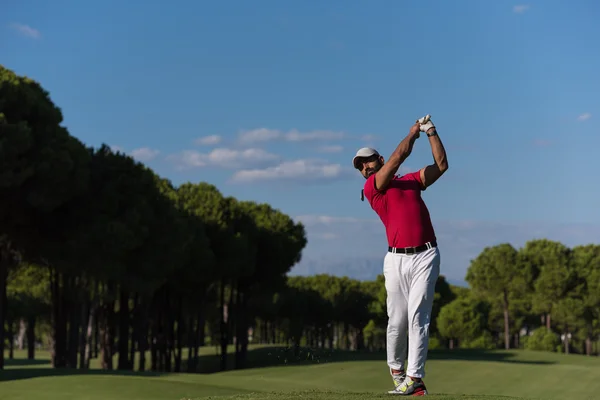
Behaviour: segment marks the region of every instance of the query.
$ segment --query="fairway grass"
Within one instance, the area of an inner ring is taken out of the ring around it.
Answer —
[[[207,397],[195,399],[181,399],[184,400],[204,400],[208,399],[221,400],[311,400],[355,400],[378,399],[383,399],[398,398],[398,396],[393,396],[383,393],[359,393],[343,392],[321,391],[306,391],[302,392],[293,392],[287,393],[271,392],[255,393],[244,395],[237,395],[225,397]],[[458,395],[429,395],[426,397],[437,400],[528,400],[514,397],[498,396]]]
[[[249,360],[255,368],[207,374],[177,374],[145,373],[91,370],[86,372],[50,369],[45,353],[40,353],[40,360],[32,362],[21,358],[18,352],[5,371],[0,372],[0,400],[21,400],[37,398],[52,400],[180,400],[229,399],[252,400],[299,399],[348,399],[352,400],[390,398],[386,391],[391,389],[391,379],[386,367],[384,354],[331,353],[327,354],[305,353],[302,362],[290,362],[290,353],[283,349],[262,347],[249,352]],[[517,351],[455,351],[431,351],[425,380],[431,399],[444,400],[587,399],[595,399],[600,391],[600,358],[539,352]],[[577,382],[572,385],[561,385],[560,381]]]

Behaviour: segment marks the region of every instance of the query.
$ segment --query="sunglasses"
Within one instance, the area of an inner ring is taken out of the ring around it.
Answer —
[[[355,168],[361,171],[364,167],[364,163],[372,162],[378,160],[379,158],[379,156],[375,154],[369,157],[363,158],[358,159]]]

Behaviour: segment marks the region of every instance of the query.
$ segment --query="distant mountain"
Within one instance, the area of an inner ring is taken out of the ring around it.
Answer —
[[[382,260],[372,259],[363,259],[331,260],[322,259],[318,260],[314,259],[304,260],[290,271],[290,276],[297,275],[305,276],[323,273],[338,276],[347,276],[354,279],[365,280],[374,280],[378,274],[382,274]]]
[[[364,280],[375,280],[378,275],[383,273],[383,259],[371,258],[350,258],[339,260],[335,260],[328,258],[320,259],[304,259],[290,271],[289,276],[307,276],[319,274],[327,274],[335,276],[346,276],[353,279]],[[450,284],[458,286],[467,286],[465,282],[459,280],[447,279]]]

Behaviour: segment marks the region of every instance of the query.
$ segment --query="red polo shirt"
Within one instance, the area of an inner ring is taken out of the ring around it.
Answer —
[[[375,173],[366,180],[364,187],[364,194],[373,209],[378,215],[385,226],[388,243],[390,247],[415,247],[437,239],[431,222],[429,212],[421,196],[423,188],[420,176],[420,170],[400,177],[395,176],[390,182],[386,189],[382,191],[375,189]]]

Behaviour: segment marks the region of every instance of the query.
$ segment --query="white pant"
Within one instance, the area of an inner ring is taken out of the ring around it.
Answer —
[[[421,253],[409,255],[403,254],[387,253],[384,260],[384,273],[387,296],[387,312],[388,316],[387,337],[387,362],[390,368],[397,370],[404,370],[403,366],[408,354],[407,375],[416,378],[423,378],[425,374],[424,368],[427,357],[429,340],[429,329],[436,282],[440,271],[440,253],[436,246]]]

